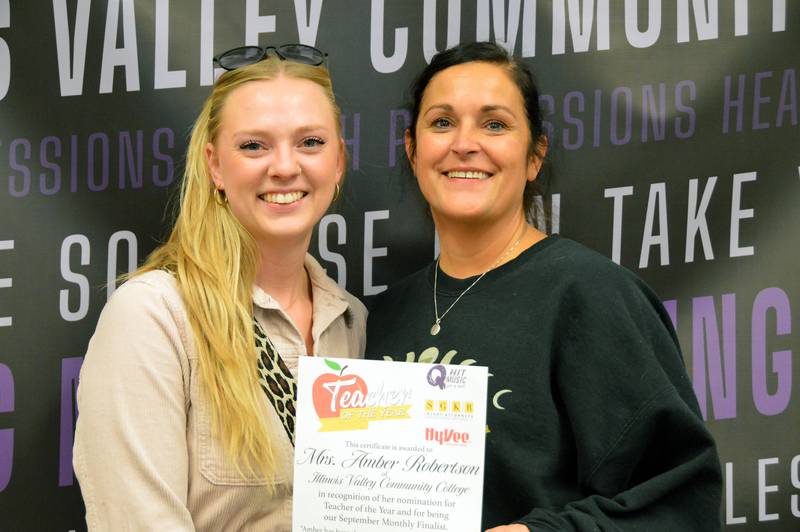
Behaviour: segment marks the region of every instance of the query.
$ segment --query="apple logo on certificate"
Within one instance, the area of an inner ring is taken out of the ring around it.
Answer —
[[[371,421],[402,419],[410,419],[408,412],[411,404],[382,405],[378,394],[369,394],[369,389],[365,380],[357,374],[344,374],[347,368],[332,360],[324,359],[325,364],[336,373],[323,373],[317,377],[312,386],[312,401],[321,426],[319,432],[355,430],[366,430]]]

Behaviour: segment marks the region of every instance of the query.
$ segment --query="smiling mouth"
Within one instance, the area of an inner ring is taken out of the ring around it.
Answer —
[[[259,198],[268,203],[284,205],[293,203],[298,201],[308,194],[305,192],[296,191],[298,192],[282,193],[269,193],[260,195]]]
[[[445,174],[448,178],[455,179],[472,179],[477,180],[488,179],[492,175],[486,172],[478,171],[451,171],[449,172],[445,172]]]

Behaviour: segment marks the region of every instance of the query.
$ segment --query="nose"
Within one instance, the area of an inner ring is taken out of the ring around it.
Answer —
[[[462,158],[480,151],[480,145],[478,141],[478,131],[473,125],[463,123],[454,130],[454,135],[452,139],[451,150]]]
[[[283,179],[292,178],[298,175],[301,171],[299,163],[295,152],[292,146],[280,144],[274,147],[273,155],[271,159],[267,173],[268,177],[271,177]]]

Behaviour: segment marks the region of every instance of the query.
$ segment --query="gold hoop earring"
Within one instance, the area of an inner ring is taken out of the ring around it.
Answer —
[[[335,183],[335,190],[334,195],[332,201],[332,203],[337,201],[339,198],[341,194],[341,189],[339,183]]]
[[[214,188],[213,196],[216,203],[220,206],[224,207],[228,202],[227,197],[225,194],[224,190],[219,190],[221,189]]]

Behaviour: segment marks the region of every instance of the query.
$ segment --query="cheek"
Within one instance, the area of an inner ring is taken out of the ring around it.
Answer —
[[[319,186],[325,186],[330,185],[332,188],[336,182],[338,169],[341,162],[337,153],[332,153],[334,152],[320,156],[309,157],[302,165],[305,169],[307,177],[315,182]]]
[[[240,158],[232,154],[220,155],[218,170],[221,177],[229,181],[235,181],[238,177],[247,172],[247,161]]]
[[[506,166],[513,167],[515,171],[527,175],[530,159],[528,155],[528,148],[527,143],[509,139],[509,141],[502,144],[498,145],[498,149],[495,153],[498,158],[502,158]]]
[[[431,164],[448,153],[450,141],[447,135],[443,134],[425,134],[418,137],[416,152],[417,165],[420,166],[427,164]]]

